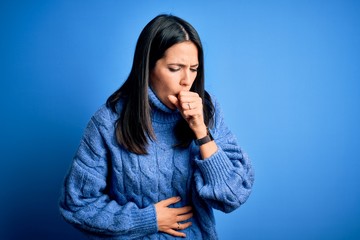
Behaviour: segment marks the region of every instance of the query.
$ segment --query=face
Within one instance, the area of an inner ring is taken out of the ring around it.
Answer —
[[[155,66],[150,75],[150,85],[160,100],[168,107],[172,109],[176,108],[168,99],[168,95],[177,95],[181,90],[189,91],[197,75],[197,69],[199,64],[198,59],[198,51],[196,45],[190,41],[185,41],[174,45],[167,49],[163,57],[157,61]]]

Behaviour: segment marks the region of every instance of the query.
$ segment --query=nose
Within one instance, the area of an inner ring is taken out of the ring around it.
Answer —
[[[186,87],[190,86],[192,82],[191,78],[191,74],[190,70],[184,70],[183,73],[180,83],[180,85]]]

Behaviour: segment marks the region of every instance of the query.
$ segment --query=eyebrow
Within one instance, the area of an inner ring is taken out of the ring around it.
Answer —
[[[186,65],[185,64],[177,63],[171,63],[167,65],[174,65],[182,67],[186,67]],[[200,65],[198,64],[193,64],[195,65],[190,65],[190,67],[197,67]]]

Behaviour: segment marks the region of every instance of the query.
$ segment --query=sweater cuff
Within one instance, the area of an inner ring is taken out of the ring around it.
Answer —
[[[207,183],[212,184],[216,184],[223,183],[223,179],[224,180],[229,178],[233,168],[234,167],[232,163],[228,158],[224,152],[218,147],[218,151],[216,152],[209,158],[202,160],[199,158],[195,158],[195,160],[204,178],[204,182]]]
[[[133,223],[135,227],[136,231],[144,233],[151,234],[156,233],[158,230],[157,224],[156,213],[154,205],[149,205],[149,206],[141,210],[140,213],[133,216]]]

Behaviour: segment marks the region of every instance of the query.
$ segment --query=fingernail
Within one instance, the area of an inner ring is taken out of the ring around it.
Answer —
[[[181,197],[179,196],[177,196],[177,200],[180,201],[181,199]]]

